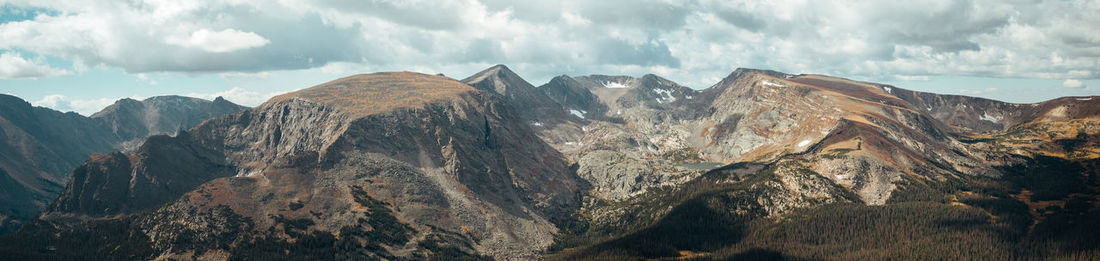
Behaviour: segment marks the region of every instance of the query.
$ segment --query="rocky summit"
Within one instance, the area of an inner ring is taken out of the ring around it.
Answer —
[[[537,88],[504,65],[494,66],[460,81],[439,75],[398,72],[353,75],[272,98],[258,107],[245,110],[215,102],[195,118],[181,117],[169,110],[149,110],[127,99],[88,119],[21,106],[25,114],[4,114],[0,124],[28,118],[27,113],[76,118],[98,127],[86,133],[113,133],[112,139],[82,138],[39,146],[31,155],[67,144],[84,144],[99,153],[67,168],[72,179],[53,178],[51,191],[61,194],[16,233],[0,238],[0,254],[17,259],[75,259],[92,256],[114,259],[340,259],[403,260],[748,259],[1093,259],[1100,255],[1100,175],[1100,97],[1069,97],[1033,104],[1015,104],[971,97],[917,92],[893,86],[820,75],[797,75],[766,70],[738,69],[707,89],[695,90],[659,76],[558,76]],[[1,172],[29,165],[11,160],[5,153]],[[21,176],[2,175],[0,185],[27,183]],[[122,115],[161,115],[159,120],[122,120]],[[126,150],[116,142],[140,136],[140,145]],[[143,138],[188,125],[196,118],[208,118],[183,131]],[[29,193],[24,190],[4,190],[12,198]],[[9,134],[7,143],[31,139]]]

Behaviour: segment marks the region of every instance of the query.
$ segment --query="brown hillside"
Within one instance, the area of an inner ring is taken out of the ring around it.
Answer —
[[[346,111],[358,117],[390,111],[401,108],[414,108],[424,104],[456,97],[460,94],[476,91],[476,89],[448,77],[408,72],[385,72],[383,73],[361,74],[339,79],[301,90],[273,97],[262,106],[293,98],[300,98],[336,107]]]

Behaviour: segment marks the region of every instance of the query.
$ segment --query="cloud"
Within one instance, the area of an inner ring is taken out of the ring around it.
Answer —
[[[43,78],[69,74],[72,73],[65,70],[54,68],[44,64],[40,61],[34,61],[25,59],[18,53],[5,52],[0,54],[0,79],[35,78]]]
[[[1100,5],[1095,1],[996,1],[992,0],[834,1],[782,0],[778,1],[700,0],[593,1],[414,0],[232,1],[44,1],[17,0],[10,5],[44,11],[33,17],[0,24],[0,48],[69,59],[78,67],[104,65],[132,72],[243,73],[312,69],[355,64],[370,68],[425,68],[438,72],[452,67],[475,72],[479,67],[502,63],[531,72],[524,76],[542,80],[563,73],[645,74],[658,71],[671,78],[700,88],[713,83],[705,80],[724,76],[737,67],[765,68],[795,73],[819,73],[873,80],[949,75],[962,76],[1090,79],[1100,77],[1100,36],[1092,32],[1100,31]]]
[[[15,5],[39,6],[57,11],[55,15],[38,15],[35,19],[0,24],[0,49],[16,49],[68,59],[80,66],[104,66],[120,68],[132,73],[159,72],[213,73],[236,71],[243,72],[314,68],[333,61],[359,61],[363,57],[362,34],[357,25],[337,26],[328,22],[317,13],[304,11],[294,6],[246,2],[200,1],[181,3],[170,1],[137,2],[117,0],[106,0],[93,3],[77,1],[24,2]],[[232,28],[218,30],[209,28]]]
[[[283,93],[281,92],[276,92],[262,93],[248,90],[238,87],[234,87],[225,91],[210,93],[191,93],[183,95],[184,96],[192,97],[210,100],[220,97],[235,103],[247,106],[257,106],[270,99],[270,98]]]
[[[170,44],[188,48],[194,48],[203,50],[207,52],[220,53],[230,52],[263,46],[269,44],[269,40],[252,32],[243,32],[232,29],[227,29],[220,31],[213,31],[206,29],[202,29],[192,32],[188,37],[170,36],[164,40]]]
[[[48,95],[37,101],[32,102],[33,105],[38,106],[45,107],[64,112],[73,111],[85,116],[89,116],[112,104],[121,98],[77,99],[71,99],[64,95],[58,94],[51,94],[53,95]],[[141,99],[141,97],[129,97],[135,99]]]
[[[1082,81],[1074,79],[1066,79],[1062,84],[1063,87],[1067,88],[1076,89],[1080,89],[1086,87],[1084,83]]]

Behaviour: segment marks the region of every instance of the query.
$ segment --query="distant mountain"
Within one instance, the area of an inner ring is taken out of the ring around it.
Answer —
[[[971,97],[914,92],[893,86],[820,75],[796,75],[767,70],[737,69],[708,89],[694,90],[658,76],[558,76],[537,89],[504,66],[494,66],[461,82],[445,77],[406,72],[354,75],[273,98],[257,108],[210,120],[174,137],[154,136],[130,154],[97,155],[78,168],[57,202],[13,236],[0,237],[0,255],[23,259],[71,259],[90,256],[118,259],[562,259],[976,259],[1096,259],[1100,249],[1100,151],[1100,97],[1069,97],[1033,104],[1013,104]],[[99,244],[84,242],[94,236]]]
[[[125,142],[124,149],[135,149],[147,137],[159,134],[173,134],[178,131],[187,129],[205,120],[223,115],[240,112],[249,108],[237,105],[220,97],[216,98],[212,101],[196,98],[177,96],[158,96],[139,101],[127,98],[122,99],[92,115],[91,118],[101,119]]]
[[[574,78],[564,75],[553,78],[550,82],[537,88],[544,92],[549,97],[561,105],[575,117],[583,118],[591,112],[594,115],[603,115],[608,109],[605,105],[600,103],[598,97],[594,94],[585,86]]]
[[[219,98],[213,101],[176,96],[159,96],[140,101],[123,99],[89,118],[75,113],[63,113],[40,107],[35,107],[17,97],[0,95],[0,147],[0,199],[5,207],[0,212],[0,219],[4,223],[0,228],[0,235],[18,228],[21,221],[36,215],[63,190],[73,170],[94,153],[103,153],[139,145],[149,134],[174,134],[176,130],[189,128],[206,119],[247,109]]]
[[[40,107],[36,107],[14,96],[0,95],[0,187],[0,205],[4,206],[0,211],[0,220],[4,221],[0,232],[10,232],[17,228],[21,221],[34,216],[64,188],[69,173],[91,154],[111,151],[119,141],[112,131],[101,121],[85,117],[75,113],[63,113]]]
[[[501,95],[511,104],[516,106],[516,110],[522,118],[532,122],[551,122],[558,121],[567,115],[561,104],[554,101],[504,65],[496,65],[460,81],[466,84],[487,92]]]
[[[694,255],[718,259],[799,258],[879,259],[890,258],[936,259],[961,256],[1001,259],[1083,254],[1095,250],[1097,235],[1079,232],[1100,229],[1100,212],[1092,202],[1099,202],[1100,184],[1095,167],[1100,158],[1094,149],[1100,142],[1096,97],[1069,97],[1036,104],[1011,104],[969,97],[918,93],[891,86],[817,75],[793,75],[764,70],[738,69],[714,86],[695,93],[699,102],[691,106],[696,115],[650,128],[653,124],[628,115],[622,124],[587,124],[583,140],[553,144],[579,163],[579,174],[595,186],[591,197],[616,202],[583,206],[585,229],[577,232],[562,247],[573,249],[554,258],[667,258]],[[922,251],[904,246],[925,240],[944,242],[928,246],[936,251]],[[821,250],[820,245],[834,249],[876,249],[879,254],[847,250]],[[873,245],[884,237],[904,245]],[[601,104],[610,106],[618,100],[602,94]],[[1046,204],[1068,204],[1063,208],[1045,208]],[[961,237],[975,241],[946,243]],[[945,222],[970,222],[960,227]],[[690,168],[710,169],[691,173]]]
[[[131,213],[158,206],[176,199],[210,179],[235,175],[237,170],[225,162],[225,158],[219,151],[204,147],[186,132],[182,131],[175,137],[161,135],[150,137],[139,149],[128,156],[119,152],[93,155],[85,164],[74,170],[70,184],[41,216],[48,219],[96,217],[105,217]]]

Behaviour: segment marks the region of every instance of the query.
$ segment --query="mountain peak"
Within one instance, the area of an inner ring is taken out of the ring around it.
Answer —
[[[745,68],[741,67],[735,69],[730,75],[740,75],[748,73],[758,73],[767,75],[778,78],[787,78],[795,75],[782,72],[771,70],[763,69]]]
[[[286,100],[296,98],[324,104],[342,109],[358,116],[364,116],[393,110],[401,108],[411,108],[438,101],[452,99],[462,94],[477,91],[471,87],[448,77],[410,72],[381,72],[383,73],[360,74],[346,77],[308,88],[274,97],[260,106],[265,106]]]
[[[534,121],[540,121],[547,118],[564,116],[565,114],[560,105],[503,64],[498,64],[462,80],[462,82],[481,90],[499,95],[515,105],[525,105],[521,108],[516,109],[524,119]]]
[[[501,81],[512,82],[523,81],[525,85],[530,85],[517,74],[511,70],[506,66],[502,64],[497,64],[499,65],[492,66],[464,79],[460,81],[478,88],[477,83],[488,80],[491,78],[496,77]],[[501,90],[496,90],[497,92],[501,92]]]

